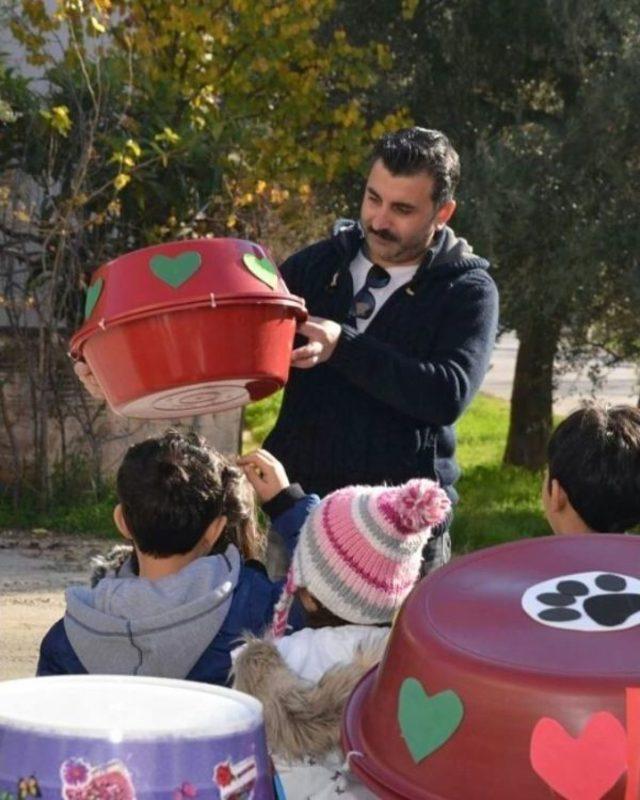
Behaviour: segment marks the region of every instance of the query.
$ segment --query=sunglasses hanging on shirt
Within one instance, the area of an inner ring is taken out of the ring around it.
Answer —
[[[357,292],[352,301],[346,323],[355,327],[357,319],[368,320],[372,315],[375,309],[376,304],[374,295],[372,294],[371,289],[377,289],[386,287],[390,281],[391,277],[388,271],[374,263],[369,270],[363,287]]]

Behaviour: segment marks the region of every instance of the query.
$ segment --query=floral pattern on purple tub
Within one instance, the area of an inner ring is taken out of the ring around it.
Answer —
[[[10,681],[0,685],[0,800],[29,800],[29,795],[18,793],[18,786],[27,781],[38,790],[30,795],[50,800],[273,800],[274,794],[260,705],[248,696],[230,690],[179,681],[155,679],[88,676],[73,676]],[[60,714],[65,701],[61,694],[76,699],[76,710]],[[190,707],[179,713],[185,700]],[[120,719],[125,708],[129,719]],[[49,702],[43,701],[48,689]]]

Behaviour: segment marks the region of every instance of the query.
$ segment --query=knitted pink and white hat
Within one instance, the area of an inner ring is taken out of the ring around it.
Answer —
[[[283,593],[274,611],[272,632],[276,637],[284,634],[290,606],[296,589],[303,587],[333,614],[349,622],[360,624],[374,624],[390,622],[419,576],[424,546],[431,536],[431,528],[444,521],[451,507],[447,494],[434,482],[426,479],[413,479],[405,484],[395,487],[352,486],[333,492],[312,509],[302,528]]]

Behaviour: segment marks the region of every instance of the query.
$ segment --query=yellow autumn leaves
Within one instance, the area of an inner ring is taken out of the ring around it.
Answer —
[[[48,123],[53,130],[62,137],[67,137],[72,126],[72,122],[69,109],[66,105],[53,106],[50,110],[43,110],[39,113]]]
[[[163,170],[170,170],[171,181],[184,170],[208,186],[209,204],[229,228],[246,225],[265,208],[272,210],[309,204],[314,187],[359,168],[374,134],[409,117],[402,109],[371,125],[363,97],[390,61],[389,49],[380,41],[370,47],[353,45],[335,14],[336,0],[230,0],[213,10],[204,0],[185,0],[179,4],[155,0],[17,0],[24,10],[19,34],[31,62],[49,58],[48,40],[68,41],[63,62],[87,88],[95,103],[109,99],[99,84],[107,74],[117,75],[119,97],[107,100],[120,110],[99,109],[107,114],[96,127],[96,161],[91,162],[111,194],[136,199],[136,208],[144,208],[148,186],[164,187]],[[42,112],[59,150],[68,144],[80,148],[87,123],[86,110],[66,97]],[[206,198],[199,195],[178,217],[177,229],[205,207]],[[208,209],[201,218],[212,219]],[[322,27],[329,35],[316,34]]]

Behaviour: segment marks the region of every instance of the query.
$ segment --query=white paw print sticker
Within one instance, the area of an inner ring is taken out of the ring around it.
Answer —
[[[540,623],[567,630],[598,632],[623,630],[640,625],[640,579],[631,576],[612,573],[594,571],[561,576],[537,584],[529,588],[522,596],[522,607],[531,618]]]

